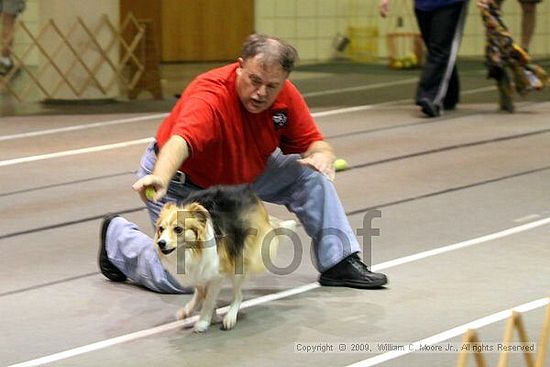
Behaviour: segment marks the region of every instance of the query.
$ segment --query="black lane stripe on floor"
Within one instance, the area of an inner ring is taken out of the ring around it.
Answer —
[[[422,121],[372,129],[368,129],[351,132],[332,135],[324,137],[328,140],[343,138],[351,136],[367,134],[422,125],[434,123],[440,124],[444,121],[451,121],[455,119],[480,114],[479,112],[468,112],[460,115],[444,115],[444,118],[430,119],[426,121]],[[514,135],[482,141],[462,144],[449,147],[445,147],[434,150],[416,153],[409,155],[401,156],[379,161],[367,163],[360,165],[351,166],[350,169],[374,165],[417,156],[423,154],[428,154],[464,147],[501,141],[549,132],[550,129],[544,129],[522,134]],[[1,197],[40,190],[85,182],[126,175],[138,172],[134,170],[110,175],[93,177],[86,179],[63,182],[56,184],[41,186],[0,194]],[[527,105],[537,104],[537,102],[532,102]]]
[[[457,187],[417,196],[373,206],[352,211],[346,213],[347,216],[362,214],[371,210],[384,208],[431,197],[457,191],[509,179],[539,172],[549,170],[550,166],[501,177],[476,183]],[[52,285],[56,285],[96,275],[100,272],[93,272],[57,280],[50,282],[10,291],[2,293],[0,293],[0,297],[8,296],[47,287]],[[77,223],[98,219],[102,216],[82,219]],[[69,223],[64,223],[51,227],[56,228],[73,224],[73,222]],[[133,209],[128,210],[120,213],[127,213],[144,209],[145,208]],[[36,232],[40,230],[51,229],[49,228],[38,228],[32,232]],[[21,235],[26,233],[15,233],[9,236]]]
[[[539,168],[517,173],[499,177],[465,185],[450,188],[416,196],[369,207],[346,212],[346,216],[350,216],[360,214],[376,209],[384,208],[423,199],[458,191],[493,183],[541,172],[548,170],[550,170],[550,166],[547,166]]]
[[[460,119],[465,117],[476,116],[481,116],[485,113],[473,112],[466,112],[459,115],[455,114],[451,115],[444,115],[438,118],[425,118],[424,120],[420,121],[389,126],[354,131],[343,133],[326,136],[326,140],[338,139],[353,136],[367,134],[371,134],[379,132],[395,130],[418,126],[421,125],[435,124],[440,125],[446,122],[454,122],[454,120]],[[492,111],[491,114],[495,114]],[[536,130],[539,131],[544,131],[542,130]]]
[[[496,138],[455,145],[438,148],[409,154],[366,163],[349,166],[348,170],[377,165],[415,157],[469,147],[517,139],[548,133],[550,132],[550,128],[520,134],[512,135]],[[52,188],[111,178],[132,174],[136,174],[137,171],[133,170],[109,175],[92,177],[84,179],[64,182],[21,190],[4,193],[0,193],[0,197],[2,197]],[[416,125],[414,124],[400,125],[396,127],[392,127],[361,131],[354,133],[348,133],[330,136],[326,139],[331,139],[369,133],[377,131],[386,130],[399,127],[406,127]],[[426,122],[422,122],[424,125]]]
[[[383,164],[396,161],[403,160],[420,156],[439,153],[459,149],[495,143],[534,136],[543,134],[550,133],[550,128],[548,129],[538,130],[532,132],[514,135],[490,139],[467,143],[459,144],[423,151],[385,159],[349,166],[349,170]]]
[[[100,272],[91,272],[93,273],[88,273],[70,277],[64,278],[57,280],[28,287],[0,293],[0,297],[3,297],[22,293],[43,288],[54,285],[66,283],[72,281],[81,279],[92,276],[96,275]]]
[[[34,233],[73,225],[80,224],[91,221],[102,219],[108,214],[104,214],[95,216],[82,218],[77,220],[69,221],[31,229],[27,230],[21,231],[5,234],[0,236],[0,240],[16,237],[21,235],[25,235]],[[147,208],[143,206],[140,207],[122,210],[115,213],[119,214],[127,214],[141,211]]]
[[[437,118],[432,118],[422,117],[422,120],[414,122],[376,128],[359,130],[355,131],[331,135],[325,137],[327,140],[343,138],[351,136],[374,133],[384,131],[396,130],[420,125],[435,124],[440,124],[449,122],[466,117],[481,115],[479,116],[488,115],[495,115],[496,111],[470,111],[472,110],[464,111],[459,110],[452,113],[444,114]],[[403,106],[401,103],[385,102],[374,106],[379,107]],[[547,103],[548,101],[537,102],[536,100],[531,102],[525,102],[524,107],[528,107],[540,104]]]
[[[547,166],[530,170],[486,180],[474,183],[433,192],[412,197],[381,204],[346,212],[346,215],[349,216],[367,212],[370,210],[387,207],[431,197],[470,188],[480,186],[505,180],[512,178],[528,175],[544,171],[550,169],[550,166]],[[50,225],[6,234],[0,236],[0,240],[6,239],[48,230],[79,224],[95,220],[101,219],[107,214],[84,218],[77,220]],[[119,214],[126,214],[140,211],[146,209],[146,206],[116,212]]]
[[[100,180],[130,175],[132,174],[135,175],[137,171],[129,171],[100,176],[96,176],[83,179],[76,180],[63,182],[41,186],[20,190],[3,193],[0,193],[0,197],[8,196],[36,191],[53,188],[71,185]]]

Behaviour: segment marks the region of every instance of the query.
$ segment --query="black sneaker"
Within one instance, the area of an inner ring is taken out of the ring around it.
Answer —
[[[429,117],[437,117],[441,115],[441,107],[435,104],[431,101],[425,98],[423,98],[417,103],[421,108],[422,112]]]
[[[98,264],[102,274],[109,279],[116,282],[124,282],[127,278],[125,274],[124,274],[109,260],[106,249],[106,237],[107,229],[110,223],[114,218],[118,217],[118,215],[109,215],[104,218],[101,226],[101,230],[100,245],[98,257]]]
[[[386,274],[371,272],[365,264],[361,260],[358,254],[356,253],[349,256],[331,268],[321,274],[319,279],[319,283],[324,286],[338,286],[365,289],[379,288],[388,283]]]

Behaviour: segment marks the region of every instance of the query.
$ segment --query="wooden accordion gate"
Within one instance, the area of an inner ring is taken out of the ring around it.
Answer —
[[[5,75],[0,77],[0,85],[20,102],[27,101],[32,96],[47,100],[64,99],[86,99],[92,90],[95,96],[112,96],[114,91],[120,91],[120,96],[125,94],[134,99],[141,90],[148,90],[157,99],[162,98],[158,68],[159,58],[155,43],[151,41],[149,22],[137,20],[130,12],[118,27],[105,14],[93,28],[89,26],[79,17],[64,31],[51,19],[34,35],[23,21],[18,23],[18,31],[27,40],[26,45],[20,52],[12,52],[14,67]],[[77,42],[73,38],[74,33],[80,35]],[[42,77],[49,72],[47,83]],[[41,62],[31,61],[38,58]]]

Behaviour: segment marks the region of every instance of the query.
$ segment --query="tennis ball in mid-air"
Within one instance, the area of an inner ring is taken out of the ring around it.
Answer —
[[[154,188],[155,187],[149,186],[145,188],[145,196],[148,200],[153,201],[155,196],[156,192]]]
[[[334,167],[336,171],[340,171],[345,170],[348,168],[348,164],[346,160],[342,159],[336,159],[334,162]]]

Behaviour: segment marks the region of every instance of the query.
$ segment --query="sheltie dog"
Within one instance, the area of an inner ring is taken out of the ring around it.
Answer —
[[[216,311],[216,300],[225,277],[230,278],[233,285],[233,299],[223,320],[223,328],[229,330],[236,325],[239,308],[242,301],[241,287],[248,275],[265,271],[265,258],[273,259],[278,245],[277,229],[295,230],[295,220],[279,222],[268,216],[266,208],[247,184],[237,186],[217,186],[204,190],[194,192],[181,203],[177,205],[170,203],[166,204],[161,211],[156,226],[155,242],[160,259],[166,270],[183,285],[195,287],[193,297],[177,314],[177,319],[183,319],[189,316],[202,305],[199,318],[194,327],[194,332],[203,332],[207,330]]]

